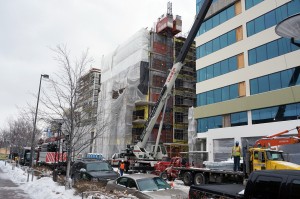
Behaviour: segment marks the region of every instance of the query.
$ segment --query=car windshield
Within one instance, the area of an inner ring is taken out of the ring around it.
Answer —
[[[161,178],[159,177],[153,177],[155,178],[151,178],[141,179],[137,180],[137,184],[138,184],[140,192],[141,191],[156,191],[162,189],[169,189],[171,188],[170,185]]]
[[[281,152],[273,151],[267,151],[267,156],[268,160],[274,160],[283,161],[284,160],[283,156]]]
[[[104,162],[96,162],[92,163],[88,163],[86,167],[86,170],[89,171],[111,171],[113,170],[111,166],[108,163]]]

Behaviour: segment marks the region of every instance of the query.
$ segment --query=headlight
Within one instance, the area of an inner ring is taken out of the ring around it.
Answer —
[[[92,178],[92,182],[98,182],[98,178]]]

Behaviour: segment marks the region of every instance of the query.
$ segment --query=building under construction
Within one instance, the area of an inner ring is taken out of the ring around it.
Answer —
[[[132,144],[138,141],[145,127],[145,125],[155,103],[158,99],[162,88],[185,39],[183,36],[175,36],[182,31],[182,21],[180,16],[173,16],[171,3],[169,3],[167,13],[159,18],[155,27],[150,31],[142,29],[120,46],[112,53],[103,59],[102,68],[102,79],[101,92],[99,96],[99,106],[98,111],[105,114],[98,121],[99,129],[102,124],[108,124],[108,127],[99,140],[97,144],[97,152],[103,153],[104,157],[110,158],[113,153],[121,152],[125,149],[127,144]],[[186,63],[177,78],[172,95],[167,102],[163,123],[160,142],[166,145],[170,157],[179,155],[179,152],[188,151],[187,143],[188,141],[188,108],[195,105],[195,46],[193,46],[188,54]],[[163,114],[161,113],[153,129],[148,143],[155,143],[158,132],[160,122]]]

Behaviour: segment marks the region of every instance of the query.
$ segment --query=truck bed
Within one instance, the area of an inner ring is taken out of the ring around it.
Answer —
[[[221,196],[225,198],[243,198],[243,195],[237,194],[240,192],[244,190],[245,188],[245,186],[241,184],[204,184],[206,185],[201,185],[195,186],[197,185],[192,185],[190,189],[190,198],[197,198],[192,196],[197,196],[201,195],[204,196],[204,195],[212,197],[217,196]]]

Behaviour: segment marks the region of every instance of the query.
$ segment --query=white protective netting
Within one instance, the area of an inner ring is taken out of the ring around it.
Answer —
[[[142,94],[138,88],[141,74],[140,71],[142,62],[148,62],[149,44],[149,32],[145,29],[141,29],[113,52],[110,55],[103,57],[101,68],[101,90],[99,94],[98,107],[97,132],[99,136],[96,141],[96,147],[95,152],[102,153],[105,158],[110,158],[112,154],[120,152],[126,148],[126,145],[132,143],[132,115],[134,108],[134,103],[138,100],[145,100],[146,96]],[[113,94],[118,97],[113,99]]]

